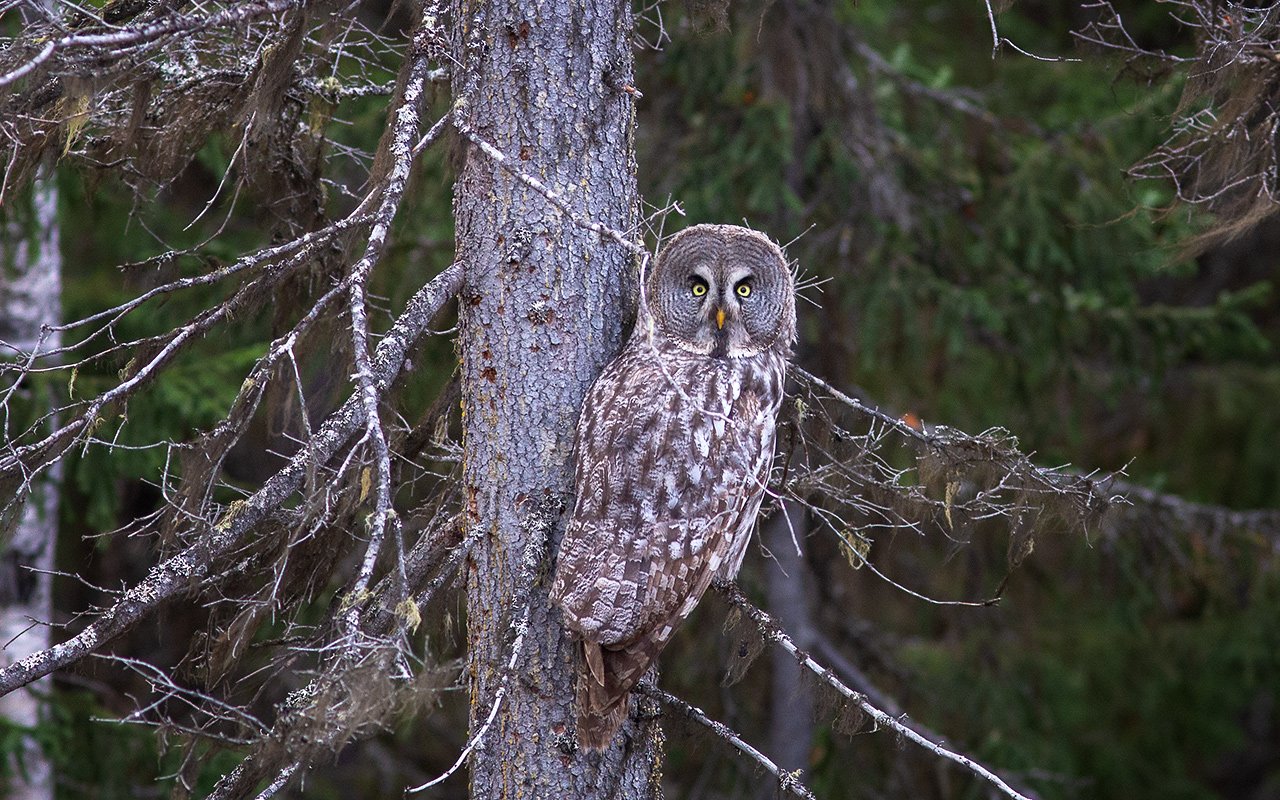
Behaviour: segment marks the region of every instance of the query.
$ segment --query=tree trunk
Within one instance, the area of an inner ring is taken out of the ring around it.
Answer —
[[[811,580],[803,552],[808,532],[808,518],[803,507],[785,502],[782,509],[767,521],[764,531],[766,545],[776,561],[765,561],[768,609],[801,649],[811,649],[813,622],[807,589]],[[772,683],[769,733],[770,755],[780,768],[790,771],[808,768],[813,734],[813,699],[794,657],[781,648],[772,648]],[[768,787],[760,796],[776,796],[776,787]]]
[[[538,194],[470,143],[455,189],[457,253],[465,274],[460,300],[464,427],[465,528],[481,535],[468,564],[468,643],[473,735],[485,726],[511,656],[514,625],[529,602],[527,634],[498,711],[471,763],[471,793],[476,798],[652,797],[658,793],[662,734],[654,720],[630,721],[612,747],[600,756],[575,750],[572,695],[576,652],[547,601],[547,576],[570,501],[573,435],[582,398],[606,361],[618,350],[637,279],[633,259],[623,248],[574,223]],[[637,204],[633,150],[631,11],[627,0],[504,2],[488,4],[453,3],[454,107],[460,123],[507,155],[511,165],[560,193],[577,215],[626,232],[635,225]],[[532,586],[521,586],[522,560],[531,541],[538,568]]]
[[[0,339],[25,354],[48,351],[61,345],[57,332],[40,339],[42,325],[57,323],[61,317],[61,266],[55,178],[51,174],[35,183],[31,192],[0,212]],[[31,491],[17,513],[17,522],[8,540],[0,536],[0,649],[0,668],[50,646],[51,576],[57,527],[60,464],[55,466],[35,479]],[[48,800],[53,797],[53,778],[48,759],[32,737],[24,741],[17,767],[8,783],[0,786],[0,795],[15,800]],[[40,723],[40,695],[52,689],[48,678],[0,698],[0,717],[27,729]],[[28,383],[14,396],[22,399],[31,420],[48,414],[53,398],[30,378],[20,378]],[[6,414],[10,425],[26,425],[25,421],[8,417],[16,410],[12,403]],[[14,352],[5,347],[4,359],[14,358]],[[12,498],[0,498],[0,505],[7,504]]]

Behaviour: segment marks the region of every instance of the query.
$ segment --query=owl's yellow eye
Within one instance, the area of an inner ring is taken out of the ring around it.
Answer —
[[[743,282],[736,287],[736,292],[739,296],[744,298],[750,296],[752,292],[751,286],[747,283]]]
[[[691,291],[694,297],[700,297],[705,296],[709,288],[704,282],[696,281],[692,284]]]

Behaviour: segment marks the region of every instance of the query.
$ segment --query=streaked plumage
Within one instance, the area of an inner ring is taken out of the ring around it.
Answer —
[[[621,353],[604,370],[586,397],[577,432],[576,500],[559,553],[552,598],[564,611],[564,624],[582,640],[583,660],[577,691],[579,742],[585,747],[606,748],[627,714],[627,697],[716,576],[734,578],[745,554],[773,460],[775,419],[782,400],[786,362],[795,336],[794,287],[782,252],[764,236],[737,226],[699,225],[677,234],[662,250],[649,281],[635,331]]]

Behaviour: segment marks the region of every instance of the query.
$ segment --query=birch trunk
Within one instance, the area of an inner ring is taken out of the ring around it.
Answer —
[[[23,356],[56,348],[61,344],[57,332],[41,337],[41,327],[60,321],[61,267],[55,179],[51,174],[36,182],[31,192],[0,212],[0,338]],[[51,618],[51,578],[57,530],[59,470],[57,465],[34,481],[9,539],[0,538],[0,649],[0,668],[50,645],[49,628],[45,625]],[[54,778],[47,758],[33,737],[25,739],[8,783],[0,786],[0,795],[15,800],[52,800]],[[25,728],[34,728],[41,720],[41,696],[52,688],[47,678],[0,698],[0,717]],[[30,382],[16,394],[35,418],[50,411],[52,398],[39,392],[37,384]],[[6,346],[0,358],[14,359],[14,351]]]
[[[633,258],[622,248],[577,225],[471,143],[455,189],[456,252],[465,269],[460,302],[464,421],[466,529],[482,533],[468,564],[468,643],[473,735],[486,723],[511,654],[513,621],[522,615],[526,588],[520,585],[522,558],[531,541],[542,568],[528,593],[529,621],[523,647],[491,727],[471,759],[471,793],[474,798],[647,798],[658,794],[662,734],[655,721],[629,722],[610,751],[592,756],[576,751],[573,734],[574,649],[548,604],[546,578],[571,494],[573,435],[582,398],[604,364],[618,350],[636,279]],[[637,223],[632,130],[632,12],[626,0],[453,3],[454,105],[460,122],[508,156],[515,167],[557,191],[580,216],[627,232]]]

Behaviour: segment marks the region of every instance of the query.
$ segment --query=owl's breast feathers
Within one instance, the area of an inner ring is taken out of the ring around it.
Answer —
[[[771,352],[744,359],[714,360],[691,354],[675,346],[637,336],[602,373],[585,400],[577,431],[576,502],[560,548],[552,598],[564,611],[564,624],[583,639],[585,663],[578,688],[579,738],[585,746],[605,747],[626,715],[626,698],[717,575],[732,579],[741,565],[769,475],[773,456],[775,416],[782,401],[785,356]]]

